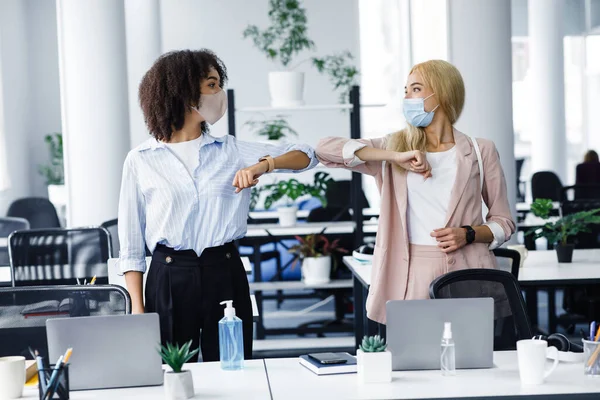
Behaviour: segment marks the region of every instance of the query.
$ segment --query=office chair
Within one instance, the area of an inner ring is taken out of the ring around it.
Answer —
[[[504,248],[495,248],[493,252],[498,262],[499,269],[503,269],[501,264],[503,258],[510,262],[509,267],[510,271],[515,278],[518,282],[518,278],[520,267],[521,257],[519,252],[515,250]]]
[[[131,301],[128,292],[120,286],[108,285],[92,285],[76,286],[44,286],[9,288],[0,288],[0,356],[13,356],[20,355],[31,358],[28,348],[37,349],[43,357],[48,355],[45,322],[49,318],[131,314]]]
[[[575,190],[575,200],[579,199],[600,198],[600,163],[583,163],[576,166],[576,176],[575,185],[580,188]]]
[[[523,339],[531,339],[533,334],[526,310],[525,303],[521,293],[521,289],[516,278],[509,272],[493,269],[463,269],[440,276],[430,284],[430,295],[431,299],[452,298],[471,298],[490,297],[494,299],[494,330],[495,334],[494,341],[494,350],[515,350],[517,341]]]
[[[541,171],[533,174],[531,181],[532,191],[532,196],[534,201],[539,198],[548,199],[559,202],[562,201],[562,196],[561,191],[563,187],[559,177],[554,172],[548,171]]]
[[[108,283],[108,271],[107,262],[111,254],[110,235],[106,229],[99,227],[95,228],[57,229],[40,229],[14,232],[9,237],[9,252],[13,286],[63,285],[76,284],[76,278],[91,280],[93,276],[97,277],[97,284]]]
[[[31,229],[52,228],[60,228],[61,226],[55,207],[48,199],[44,198],[29,197],[16,200],[10,206],[7,213],[7,216],[12,217],[19,217],[28,220]]]
[[[0,220],[0,238],[7,240],[8,236],[13,232],[19,230],[25,230],[29,229],[29,222],[25,219],[21,218],[9,217],[2,217]],[[8,247],[0,246],[0,266],[6,266],[10,264],[9,260]]]

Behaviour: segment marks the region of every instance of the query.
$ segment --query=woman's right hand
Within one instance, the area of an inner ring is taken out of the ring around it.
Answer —
[[[432,176],[431,171],[431,167],[427,160],[425,153],[421,151],[417,150],[402,152],[395,152],[395,156],[393,160],[391,160],[393,163],[409,171],[423,175],[425,180],[426,179]]]

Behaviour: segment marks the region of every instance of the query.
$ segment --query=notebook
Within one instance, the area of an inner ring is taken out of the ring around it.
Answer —
[[[349,373],[357,373],[357,366],[356,357],[344,352],[342,353],[334,353],[338,356],[347,360],[346,364],[323,364],[305,355],[300,356],[300,364],[314,373],[318,375],[344,374]]]
[[[69,315],[70,305],[70,300],[71,299],[67,298],[61,301],[55,300],[49,300],[31,304],[25,306],[21,312],[25,317],[41,316],[64,315]]]

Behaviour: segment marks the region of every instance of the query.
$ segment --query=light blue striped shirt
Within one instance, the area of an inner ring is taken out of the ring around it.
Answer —
[[[319,164],[311,146],[289,144],[275,145],[238,141],[234,136],[215,137],[203,133],[199,154],[199,164],[192,176],[175,154],[163,143],[152,138],[129,152],[124,163],[118,215],[118,228],[120,244],[119,266],[122,273],[129,271],[146,272],[145,244],[152,252],[158,243],[179,250],[193,249],[199,256],[207,248],[221,245],[243,237],[246,232],[251,190],[246,189],[236,195],[232,182],[237,171],[257,163],[260,158],[266,155],[276,157],[293,150],[299,150],[307,154],[311,161],[307,168],[298,172],[310,169]],[[277,172],[291,172],[281,170]]]

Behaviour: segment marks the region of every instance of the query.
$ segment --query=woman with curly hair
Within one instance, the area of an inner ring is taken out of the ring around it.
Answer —
[[[151,138],[130,152],[125,159],[119,207],[120,269],[125,275],[128,290],[131,296],[133,313],[155,312],[159,314],[161,341],[182,344],[192,339],[192,348],[201,347],[203,361],[219,361],[218,322],[223,316],[222,300],[233,300],[237,315],[243,322],[245,359],[252,357],[252,310],[247,276],[233,241],[245,235],[250,196],[249,188],[255,185],[261,175],[276,170],[304,171],[318,164],[312,148],[305,145],[286,145],[276,146],[238,141],[232,136],[212,137],[207,127],[218,121],[226,112],[227,100],[223,88],[227,80],[226,68],[220,59],[209,50],[171,52],[161,56],[144,76],[139,87],[139,100]],[[145,289],[145,303],[142,292],[143,275],[146,270],[145,246],[153,253]]]

